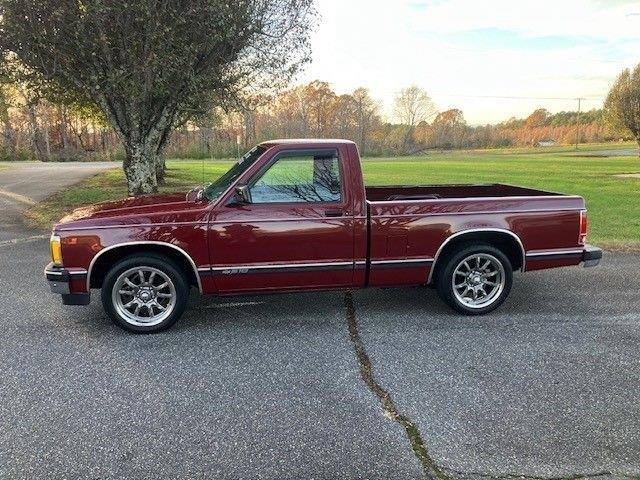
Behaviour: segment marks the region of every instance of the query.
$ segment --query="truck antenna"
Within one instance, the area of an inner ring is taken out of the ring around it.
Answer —
[[[201,163],[202,177],[202,186],[204,189],[205,183],[205,157],[203,154],[201,158],[202,164]],[[211,152],[209,152],[210,154],[211,156]]]

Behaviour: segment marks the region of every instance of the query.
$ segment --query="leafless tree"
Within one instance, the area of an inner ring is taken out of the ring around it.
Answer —
[[[395,98],[394,107],[396,118],[400,123],[413,128],[419,123],[424,121],[428,121],[435,115],[436,111],[435,106],[427,92],[414,85],[402,89]]]

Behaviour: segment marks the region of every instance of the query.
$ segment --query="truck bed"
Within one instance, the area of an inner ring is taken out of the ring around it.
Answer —
[[[373,202],[403,200],[457,199],[462,198],[492,198],[515,197],[562,196],[563,194],[503,184],[476,184],[474,185],[439,185],[417,186],[374,186],[365,188],[367,200]]]
[[[480,232],[502,232],[510,238],[517,239],[522,264],[517,267],[529,270],[578,264],[582,259],[582,246],[578,244],[581,211],[585,208],[584,200],[580,197],[502,184],[482,185],[385,186],[365,188],[370,224],[369,231],[370,267],[369,284],[378,286],[393,285],[400,283],[414,284],[427,277],[442,245],[457,232],[476,232],[476,241]],[[550,252],[555,255],[567,255],[550,263],[547,256]]]

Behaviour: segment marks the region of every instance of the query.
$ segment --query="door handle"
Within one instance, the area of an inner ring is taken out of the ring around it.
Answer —
[[[343,216],[343,211],[339,209],[328,209],[330,210],[325,210],[325,216],[330,217],[339,217]]]

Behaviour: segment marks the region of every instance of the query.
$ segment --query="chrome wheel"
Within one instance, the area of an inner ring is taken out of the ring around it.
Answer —
[[[505,269],[501,262],[492,255],[484,253],[478,253],[469,256],[462,260],[455,269],[452,281],[454,294],[457,300],[468,308],[479,309],[489,306],[499,298],[504,289],[506,280]]]
[[[113,304],[118,314],[123,320],[132,325],[149,327],[160,323],[172,314],[176,304],[176,290],[174,284],[167,274],[158,269],[146,266],[130,268],[118,276],[112,290],[112,298]]]

